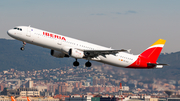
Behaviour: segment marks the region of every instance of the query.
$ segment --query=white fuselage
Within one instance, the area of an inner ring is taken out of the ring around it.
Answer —
[[[71,48],[79,49],[84,50],[113,50],[113,49],[90,43],[83,41],[75,39],[65,36],[42,30],[36,28],[25,26],[19,26],[16,28],[20,28],[23,30],[10,29],[8,32],[9,35],[14,38],[21,41],[36,45],[46,48],[62,52],[66,54],[68,54],[68,50]],[[116,54],[107,54],[103,56],[104,55],[99,55],[98,57],[85,59],[90,60],[92,60],[101,62],[120,67],[126,67],[130,65],[136,61],[138,57],[138,55],[134,55],[130,54],[127,52],[120,52]]]

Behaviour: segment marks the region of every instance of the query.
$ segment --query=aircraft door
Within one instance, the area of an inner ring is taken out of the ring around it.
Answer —
[[[31,28],[29,27],[27,28],[27,32],[26,36],[31,37]]]

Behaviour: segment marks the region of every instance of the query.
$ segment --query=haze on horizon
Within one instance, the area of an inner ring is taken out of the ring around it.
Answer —
[[[111,1],[107,0],[98,0],[100,1],[92,0],[91,1],[85,0],[52,0],[54,1],[46,0],[1,0],[0,3],[0,33],[0,38],[12,39],[7,34],[7,30],[20,25],[28,26],[30,25],[33,27],[45,30],[59,34],[86,41],[115,49],[131,49],[131,53],[135,54],[139,54],[160,38],[167,40],[167,41],[162,52],[175,52],[180,51],[179,42],[180,44],[180,11],[179,0],[153,0],[149,1],[137,0],[115,0]]]

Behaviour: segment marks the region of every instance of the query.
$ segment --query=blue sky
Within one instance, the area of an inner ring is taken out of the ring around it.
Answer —
[[[98,44],[103,46],[110,47],[117,49],[132,49],[131,52],[137,54],[143,51],[153,43],[160,38],[166,39],[167,42],[162,52],[175,52],[180,51],[180,47],[178,46],[180,42],[180,6],[180,1],[178,0],[120,0],[84,0],[0,0],[0,32],[0,38],[10,39],[10,37],[6,34],[7,30],[15,26],[22,25],[30,26],[45,30],[86,41]]]

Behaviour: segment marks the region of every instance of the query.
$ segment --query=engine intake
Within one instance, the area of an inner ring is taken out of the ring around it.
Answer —
[[[70,49],[69,52],[69,56],[76,58],[83,58],[84,56],[84,52],[76,49]]]

